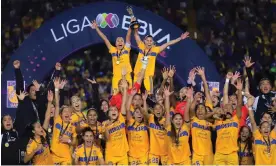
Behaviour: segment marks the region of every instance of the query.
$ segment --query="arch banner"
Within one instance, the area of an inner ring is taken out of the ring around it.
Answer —
[[[130,17],[125,9],[129,4],[118,2],[99,2],[89,4],[68,10],[46,22],[37,30],[29,36],[12,56],[2,74],[2,113],[15,114],[15,109],[11,109],[16,107],[15,92],[7,89],[12,89],[14,79],[13,61],[17,59],[21,61],[21,69],[27,87],[31,83],[33,79],[40,81],[52,70],[55,63],[60,61],[74,52],[87,46],[104,42],[97,34],[95,30],[91,29],[90,24],[91,20],[96,20],[104,34],[109,38],[109,40],[115,42],[116,38],[120,36],[125,37],[128,28],[130,24]],[[195,66],[202,66],[206,68],[207,74],[207,79],[211,81],[219,81],[220,77],[214,65],[195,42],[191,38],[180,42],[168,48],[158,56],[158,62],[164,65],[175,65],[177,69],[177,78],[181,84],[185,85],[188,74],[190,69]],[[141,25],[139,32],[141,38],[148,34],[152,35],[158,46],[178,37],[183,33],[180,29],[171,23],[151,12],[138,7],[132,6],[134,13]],[[136,43],[132,36],[132,46],[137,46]]]

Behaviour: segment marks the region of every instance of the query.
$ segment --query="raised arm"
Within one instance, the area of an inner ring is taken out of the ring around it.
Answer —
[[[145,93],[142,94],[143,104],[143,114],[145,118],[146,121],[148,122],[149,117],[148,108],[147,102],[148,94],[145,90]]]
[[[131,40],[131,35],[132,31],[130,27],[129,28],[127,32],[126,39],[126,43],[130,48]]]
[[[248,108],[249,119],[252,127],[252,132],[255,132],[258,128],[258,127],[255,120],[254,115],[254,113],[252,107]]]
[[[193,87],[197,86],[196,85],[195,79],[196,73],[196,68],[194,68],[190,70],[189,75],[187,82],[187,84]]]
[[[172,40],[167,43],[164,44],[160,46],[160,52],[161,52],[167,48],[168,47],[179,42],[180,41],[185,39],[189,37],[189,32],[186,32],[182,34],[181,35],[179,38]]]
[[[121,110],[121,114],[125,116],[126,114],[126,108],[127,94],[128,85],[126,80],[124,78],[122,81],[123,94],[122,103]]]
[[[55,111],[54,118],[57,118],[59,116],[60,108],[59,102],[60,98],[59,93],[60,82],[60,78],[56,78],[54,79],[55,93]]]
[[[242,103],[243,103],[242,99],[242,95],[243,83],[241,79],[239,79],[238,78],[236,87],[237,89],[237,106],[236,110],[237,110],[236,114],[239,119],[241,118],[242,114]]]
[[[189,115],[191,118],[195,116],[195,110],[197,103],[198,99],[201,97],[200,94],[201,93],[196,93],[194,96],[194,98],[191,103],[189,110],[189,112],[190,110]]]
[[[93,102],[92,102],[93,104],[92,105],[98,110],[96,111],[100,111],[100,99],[99,92],[98,87],[99,89],[99,84],[97,83],[95,79],[91,79],[93,80],[87,78],[87,81],[91,83],[92,87],[92,93],[91,91]]]
[[[140,37],[138,33],[138,29],[135,29],[134,31],[134,35],[137,45],[141,42],[141,41]]]
[[[127,121],[129,121],[132,117],[131,111],[130,110],[132,102],[132,100],[134,96],[137,92],[137,89],[133,88],[132,87],[130,94],[128,96],[126,107],[126,113],[127,111],[126,116]]]
[[[163,90],[168,79],[169,68],[164,67],[162,70],[161,69],[163,79],[161,85],[160,90],[163,94]]]
[[[223,105],[225,105],[229,103],[229,99],[228,95],[229,85],[230,80],[233,76],[233,73],[232,72],[228,72],[226,76],[226,80],[224,85],[223,94]]]
[[[176,70],[175,66],[170,66],[170,69],[168,73],[168,77],[170,84],[169,82],[170,91],[174,91],[174,76],[176,72]],[[174,109],[176,104],[176,99],[175,95],[171,95],[170,98],[170,102],[172,107],[173,105]]]
[[[247,55],[243,61],[245,65],[246,69],[246,73],[249,80],[250,92],[250,94],[254,95],[252,96],[257,96],[258,93],[257,86],[256,82],[251,73],[252,66],[256,63],[251,61],[251,57],[248,56]]]
[[[165,122],[165,126],[169,126],[171,122],[170,115],[170,98],[169,100],[170,95],[174,92],[170,92],[169,90],[169,87],[165,87],[164,89],[165,101],[165,110],[166,114],[165,117],[166,121]]]
[[[209,86],[208,86],[205,74],[205,70],[202,66],[202,69],[201,67],[197,67],[196,70],[197,74],[201,77],[203,84],[205,94],[206,98],[206,100],[208,103],[212,103],[212,101],[210,93]]]
[[[54,96],[52,91],[48,91],[48,95],[47,97],[48,101],[47,108],[45,115],[45,118],[43,123],[43,127],[46,131],[48,129],[50,121],[51,115],[51,107],[53,99],[53,95]]]
[[[92,26],[91,24],[92,29],[95,29],[99,36],[103,39],[105,43],[109,50],[111,46],[112,46],[110,42],[107,38],[101,31],[98,26],[95,20],[93,21],[92,22]]]
[[[190,107],[192,102],[193,94],[193,88],[189,88],[187,91],[186,97],[187,97],[186,109],[184,113],[184,119],[185,123],[189,128],[190,126],[190,117],[191,119],[190,114]]]
[[[22,74],[20,68],[20,62],[19,60],[15,60],[13,63],[14,69],[15,67],[15,71],[16,87],[16,94],[20,94],[20,91],[24,91],[24,82]]]

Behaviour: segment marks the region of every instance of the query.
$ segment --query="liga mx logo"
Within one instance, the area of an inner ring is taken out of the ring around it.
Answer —
[[[105,28],[107,26],[110,28],[114,28],[118,26],[119,24],[119,16],[118,18],[117,14],[109,13],[110,14],[104,13],[100,14],[98,14],[96,18],[96,22],[101,28]]]

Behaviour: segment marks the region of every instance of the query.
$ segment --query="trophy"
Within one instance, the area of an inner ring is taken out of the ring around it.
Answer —
[[[130,24],[130,27],[133,29],[138,29],[140,26],[139,22],[136,20],[134,22],[133,20]],[[131,6],[128,6],[126,9],[129,14],[131,17],[132,19],[134,16],[134,14]]]

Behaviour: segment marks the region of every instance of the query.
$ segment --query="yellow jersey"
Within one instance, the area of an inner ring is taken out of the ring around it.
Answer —
[[[144,122],[140,123],[134,121],[136,120],[132,119],[128,121],[128,128],[127,126],[128,133],[129,151],[129,156],[136,158],[139,158],[145,156],[149,151],[149,140],[148,129],[147,124],[146,126]]]
[[[84,144],[82,144],[76,148],[74,152],[74,156],[78,161],[79,163],[77,164],[82,165],[99,165],[99,159],[103,159],[103,156],[100,148],[97,146],[93,144],[92,147],[85,147]],[[88,164],[85,163],[89,162],[88,163]]]
[[[75,126],[79,125],[77,124],[80,123],[81,121],[85,121],[86,119],[86,117],[83,112],[73,112],[71,116],[70,122]]]
[[[254,138],[254,142],[255,148],[254,146],[255,158],[255,164],[258,165],[267,165],[276,164],[275,162],[276,154],[276,134],[275,130],[272,130],[269,137],[270,138],[270,142],[271,148],[270,146],[270,151],[269,153],[267,144],[269,144],[268,139],[264,140],[264,138],[261,134],[259,130],[256,130],[253,134]],[[265,142],[266,141],[268,142]]]
[[[108,137],[106,141],[106,147],[105,152],[106,150],[106,155],[118,157],[125,156],[129,150],[129,148],[126,135],[126,126],[124,117],[120,114],[119,115],[118,120],[107,126],[106,124],[103,128],[103,132],[108,132]]]
[[[33,155],[32,164],[35,165],[53,165],[54,163],[52,159],[52,157],[50,153],[50,148],[48,144],[47,143],[43,145],[43,148],[36,152],[34,156]],[[40,143],[41,145],[41,140],[36,140],[30,139],[30,140],[27,146],[26,151],[26,152],[28,155],[34,152],[37,148]]]
[[[157,56],[160,52],[160,47],[158,46],[153,46],[151,49],[147,50],[145,45],[142,41],[138,43],[139,51],[138,57],[135,65],[134,74],[136,75],[141,71],[142,67],[142,63],[141,61],[144,57],[145,56],[147,57],[148,63],[145,73],[145,76],[153,76],[155,71],[156,59]]]
[[[159,122],[160,125],[156,124],[154,120],[154,116],[155,115],[151,114],[149,116],[149,122],[150,140],[150,153],[155,155],[159,155],[162,156],[167,155],[167,147],[165,143],[166,133],[166,131],[164,127],[165,125],[165,118],[162,118]]]
[[[97,122],[97,126],[90,126],[86,123],[81,123],[80,126],[81,130],[87,127],[91,127],[90,128],[93,132],[93,133],[97,140],[97,146],[101,146],[100,140],[101,141],[99,137],[101,136],[99,135],[103,136],[103,131],[102,124],[99,122]]]
[[[198,155],[208,155],[213,154],[212,146],[211,135],[212,124],[209,122],[205,120],[201,120],[196,117],[193,117],[191,124],[192,143],[192,147],[195,154],[196,153]]]
[[[226,154],[230,154],[238,151],[238,147],[237,143],[239,130],[239,120],[237,116],[235,114],[231,119],[221,120],[216,120],[214,125],[217,133],[216,148],[216,153]]]
[[[249,151],[248,150],[248,145],[246,145],[246,144],[242,142],[238,145],[240,145],[238,154],[240,162],[240,165],[254,165],[254,163],[253,150]],[[253,148],[253,145],[252,146]]]
[[[189,157],[191,156],[190,148],[189,143],[189,129],[187,125],[185,124],[183,124],[179,132],[178,130],[176,133],[176,136],[177,134],[179,138],[179,142],[180,143],[176,144],[175,140],[172,140],[171,135],[171,125],[170,125],[166,127],[167,133],[167,138],[168,156],[168,161],[169,161],[174,164],[181,163],[182,163],[190,159]]]
[[[63,135],[64,136],[70,138],[72,141],[77,135],[75,126],[71,123],[63,123],[63,122],[60,116],[59,116],[54,119],[54,121],[53,132],[51,146],[51,150],[56,156],[64,158],[71,158],[71,152],[70,147],[69,145],[64,143],[60,143],[59,138],[61,135],[62,133]]]
[[[124,67],[128,68],[127,69],[127,72],[130,73],[132,72],[132,69],[130,61],[130,51],[131,47],[126,44],[122,50],[118,50],[116,47],[112,46],[110,47],[109,52],[112,56],[113,74],[113,76],[121,77],[122,69]]]

